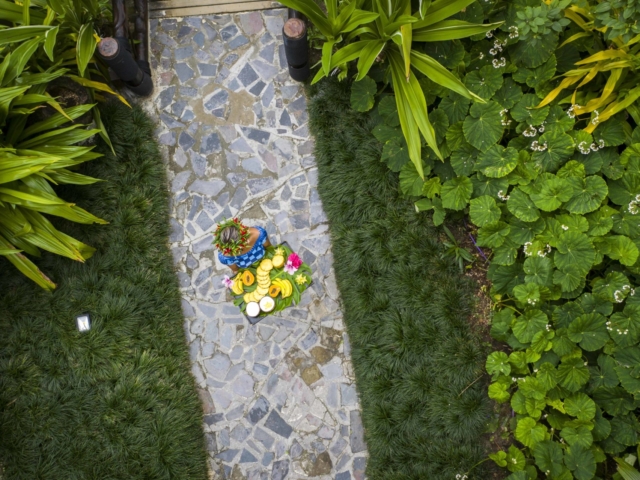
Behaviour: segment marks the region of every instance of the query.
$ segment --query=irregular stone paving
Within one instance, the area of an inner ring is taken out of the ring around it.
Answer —
[[[349,353],[349,343],[343,326],[333,268],[328,229],[317,190],[317,171],[307,125],[306,100],[301,86],[288,77],[281,35],[286,9],[242,14],[151,20],[152,60],[157,89],[147,107],[159,121],[157,135],[165,150],[172,196],[171,241],[182,293],[192,368],[205,409],[204,423],[213,478],[280,480],[310,478],[345,480],[364,478],[366,451]],[[273,243],[287,241],[313,269],[313,284],[296,307],[267,318],[255,326],[249,325],[220,282],[228,270],[219,263],[211,243],[216,221],[238,215],[250,225],[264,225]]]

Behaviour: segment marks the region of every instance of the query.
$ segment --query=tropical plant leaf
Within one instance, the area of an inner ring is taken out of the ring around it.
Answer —
[[[486,363],[486,368],[487,372],[495,378],[500,374],[509,375],[511,371],[511,367],[508,361],[508,356],[503,352],[493,352],[488,356]]]
[[[580,358],[571,358],[564,361],[562,361],[558,368],[558,380],[560,385],[571,392],[577,392],[588,382],[590,374],[582,359]]]
[[[498,103],[492,101],[485,104],[475,103],[470,110],[470,115],[465,118],[463,125],[464,135],[469,143],[480,150],[485,151],[499,140],[503,132],[502,119],[501,113],[502,109]]]
[[[519,155],[516,149],[511,147],[505,148],[499,145],[493,145],[479,155],[476,167],[479,170],[485,175],[492,178],[500,178],[505,176],[512,172],[517,167]]]
[[[524,417],[519,420],[516,427],[515,434],[516,439],[529,448],[533,448],[540,442],[544,440],[546,433],[546,429],[543,425],[539,424],[533,419],[529,417]]]
[[[596,470],[596,463],[592,452],[587,448],[576,444],[568,448],[565,454],[565,464],[572,472],[574,477],[578,480],[590,480],[594,477]]]
[[[441,195],[443,207],[454,210],[463,210],[469,202],[473,189],[473,185],[470,179],[466,177],[456,177],[443,183],[441,189]]]
[[[469,212],[471,220],[477,226],[481,227],[491,223],[497,222],[501,216],[501,212],[493,198],[485,195],[471,200],[470,203],[470,210]]]
[[[509,234],[510,228],[508,224],[504,222],[499,221],[494,223],[486,225],[478,230],[477,244],[484,247],[495,248],[499,247],[504,243],[505,239]]]
[[[533,450],[536,465],[544,472],[549,472],[554,478],[562,473],[564,465],[563,464],[563,453],[562,449],[558,443],[551,440],[542,440],[536,444]]]
[[[361,112],[365,112],[371,109],[374,105],[374,96],[377,91],[376,82],[369,77],[364,77],[364,78],[353,83],[351,89],[351,105],[354,110]]]

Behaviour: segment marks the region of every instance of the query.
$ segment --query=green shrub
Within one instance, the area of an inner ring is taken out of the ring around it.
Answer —
[[[459,75],[464,85],[486,103],[473,102],[424,78],[420,78],[443,163],[433,149],[425,149],[418,170],[403,150],[400,119],[393,101],[380,83],[373,88],[368,103],[380,120],[371,131],[383,146],[381,160],[399,174],[401,192],[415,200],[416,209],[433,211],[433,222],[441,225],[447,217],[468,215],[477,229],[477,244],[492,251],[489,273],[496,308],[491,334],[511,347],[491,354],[485,365],[492,378],[488,396],[501,403],[509,402],[515,414],[508,428],[519,445],[491,456],[496,463],[509,469],[516,480],[545,476],[554,479],[610,478],[617,467],[606,459],[638,452],[640,425],[636,413],[640,403],[640,292],[636,294],[640,269],[640,116],[634,103],[640,94],[636,71],[638,42],[627,34],[635,29],[635,2],[611,2],[516,0],[471,3],[457,18],[504,24],[484,37],[429,44],[424,50]],[[354,104],[363,103],[357,82],[353,88]],[[384,78],[374,65],[370,75],[381,83]],[[606,14],[615,19],[615,25],[602,18]],[[374,102],[374,92],[382,92]]]
[[[87,185],[99,180],[74,172],[79,164],[99,157],[90,146],[74,146],[98,133],[109,143],[109,138],[94,103],[65,108],[47,92],[47,84],[65,76],[88,90],[91,102],[101,98],[97,92],[115,93],[104,83],[94,80],[100,73],[93,56],[97,43],[94,26],[108,20],[107,2],[94,0],[80,2],[71,0],[39,1],[24,1],[22,6],[0,0],[0,18],[12,26],[0,30],[0,185],[0,254],[31,279],[47,290],[55,288],[55,284],[22,253],[39,256],[42,249],[82,262],[92,255],[94,249],[58,231],[43,214],[54,215],[79,223],[106,223],[79,207],[58,197],[52,185],[65,184]],[[72,122],[88,113],[92,114],[96,129],[85,129],[84,125]],[[52,114],[45,119],[38,115],[43,107],[51,108]]]

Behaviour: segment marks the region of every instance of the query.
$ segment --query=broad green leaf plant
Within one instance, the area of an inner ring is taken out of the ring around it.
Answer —
[[[507,423],[512,446],[489,457],[510,472],[509,480],[554,479],[632,478],[640,441],[640,291],[640,136],[636,67],[640,36],[634,35],[635,2],[571,0],[485,0],[469,3],[455,20],[495,25],[493,32],[427,44],[421,53],[407,57],[422,77],[408,82],[403,44],[394,42],[385,56],[395,92],[395,100],[383,90],[385,77],[376,74],[374,61],[369,78],[358,75],[352,89],[355,108],[372,108],[378,123],[371,133],[381,142],[381,160],[399,174],[399,187],[420,211],[431,211],[436,225],[468,214],[476,241],[489,257],[488,277],[495,309],[490,334],[505,345],[489,355],[485,366],[491,379],[487,395],[514,413]],[[420,165],[414,164],[409,138],[419,141],[420,127],[407,128],[408,106],[401,98],[424,99],[437,149],[422,151]],[[447,87],[418,68],[420,55],[427,55],[445,68],[452,68],[471,95]],[[332,66],[358,57],[359,71],[366,70],[368,62],[359,43],[370,32],[333,54]],[[408,21],[414,41],[422,24],[415,13]],[[632,12],[627,23],[621,15],[612,20],[611,12]],[[425,20],[431,11],[436,1],[425,9]]]
[[[313,79],[314,83],[336,71],[346,74],[350,62],[357,60],[356,89],[363,88],[358,83],[365,80],[375,62],[384,62],[395,94],[396,105],[408,155],[420,177],[424,177],[422,166],[422,137],[440,159],[444,157],[439,149],[434,128],[429,119],[425,95],[420,85],[418,76],[425,76],[435,83],[451,90],[468,99],[483,102],[482,98],[468,89],[462,81],[435,59],[421,51],[420,46],[425,42],[450,41],[485,33],[499,26],[502,22],[491,24],[477,24],[451,18],[476,0],[421,0],[415,12],[410,0],[354,0],[337,5],[335,0],[327,0],[326,6],[328,18],[319,19],[318,8],[313,0],[285,0],[282,4],[305,13],[314,24],[328,38],[323,46],[322,65]],[[333,53],[334,47],[341,39],[346,44]],[[337,29],[344,37],[337,37]],[[334,26],[330,36],[329,25]]]
[[[101,99],[100,92],[115,94],[106,83],[96,80],[102,76],[93,56],[98,40],[94,27],[109,16],[104,2],[69,0],[26,0],[20,5],[0,0],[0,15],[14,26],[0,30],[0,253],[22,273],[45,289],[52,289],[56,286],[26,255],[37,257],[44,250],[83,262],[93,254],[92,248],[58,230],[46,216],[56,216],[80,223],[107,223],[81,208],[58,197],[53,186],[61,184],[89,185],[99,180],[75,172],[77,165],[99,157],[90,146],[76,146],[99,133],[108,141],[108,137],[94,103],[69,107],[62,105],[46,91],[47,83],[64,76],[88,89],[93,100]],[[91,111],[96,128],[91,130],[74,121]],[[36,119],[35,113],[45,106],[54,110],[47,119]]]

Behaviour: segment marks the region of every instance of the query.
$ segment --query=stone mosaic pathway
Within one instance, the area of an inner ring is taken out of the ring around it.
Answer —
[[[241,14],[150,21],[156,93],[146,106],[159,121],[157,135],[165,151],[172,195],[172,247],[182,293],[193,371],[205,409],[204,421],[213,479],[363,479],[366,457],[360,414],[332,264],[328,228],[317,190],[317,172],[307,126],[306,100],[301,87],[288,77],[281,36],[286,9]],[[304,294],[301,304],[251,326],[232,303],[221,281],[227,270],[217,260],[211,241],[215,222],[238,214],[250,225],[264,225],[273,243],[287,241],[313,269],[314,285]]]

